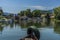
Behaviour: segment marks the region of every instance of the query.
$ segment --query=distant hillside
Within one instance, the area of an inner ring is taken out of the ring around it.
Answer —
[[[54,11],[52,10],[41,10],[41,14],[42,12],[44,14],[48,12],[51,13]]]
[[[7,16],[11,14],[12,13],[5,12],[2,14]],[[14,14],[13,13],[13,15],[14,15]]]
[[[48,11],[50,11],[52,14],[53,10],[53,9]]]
[[[4,12],[3,15],[9,15],[11,13]]]

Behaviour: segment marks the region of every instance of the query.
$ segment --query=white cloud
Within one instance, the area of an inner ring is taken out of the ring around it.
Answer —
[[[28,6],[26,7],[32,8],[44,10],[48,10],[53,8],[50,7],[40,6]]]
[[[42,9],[46,9],[46,7],[40,6],[31,6],[33,8],[40,9],[44,10]]]

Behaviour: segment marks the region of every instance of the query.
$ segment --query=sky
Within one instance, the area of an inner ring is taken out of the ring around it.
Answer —
[[[50,10],[56,7],[59,7],[60,5],[60,0],[0,0],[0,7],[4,10],[2,11],[12,13],[16,14],[22,10],[29,9],[29,7],[32,11],[34,9],[46,10]]]

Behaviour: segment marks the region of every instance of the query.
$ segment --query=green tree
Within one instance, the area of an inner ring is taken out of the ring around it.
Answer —
[[[54,32],[58,34],[60,34],[60,22],[55,22],[54,28]]]
[[[55,19],[56,19],[60,20],[60,7],[56,7],[58,8],[54,8]]]
[[[0,19],[3,17],[3,15],[2,17],[3,11],[1,7],[0,10]]]
[[[21,12],[17,14],[19,15],[22,16],[32,17],[33,16],[31,12],[31,9],[27,9],[23,11],[19,11]]]
[[[4,14],[3,13],[3,11],[1,7],[0,8],[0,15]]]
[[[28,17],[32,17],[33,15],[31,11],[31,9],[27,9],[26,12],[26,16]]]
[[[10,16],[11,19],[14,15],[12,13],[8,16]]]
[[[24,11],[20,11],[21,12],[17,14],[20,16],[24,16]]]
[[[41,15],[41,11],[39,10],[33,10],[32,12],[34,17],[40,17]]]

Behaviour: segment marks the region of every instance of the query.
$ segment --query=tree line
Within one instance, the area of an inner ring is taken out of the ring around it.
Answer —
[[[30,10],[32,9],[25,9],[27,10],[23,10],[18,13],[18,16],[26,16],[31,18],[34,17],[41,17],[41,15],[46,13],[47,15],[48,18],[48,14],[53,13],[48,10],[40,10],[36,9],[32,11]],[[57,7],[53,9],[55,19],[56,19],[60,20],[60,7]],[[2,14],[4,14],[3,10],[1,8],[0,11],[0,18]],[[13,14],[10,14],[10,16],[13,16]]]
[[[53,8],[54,12],[55,19],[60,20],[60,7],[55,8],[54,9]]]
[[[50,11],[42,10],[38,10],[38,9],[31,11],[31,9],[27,9],[22,11],[21,11],[17,14],[20,16],[26,16],[31,18],[34,17],[41,17],[41,15],[47,13],[45,14],[50,14],[51,12]]]

